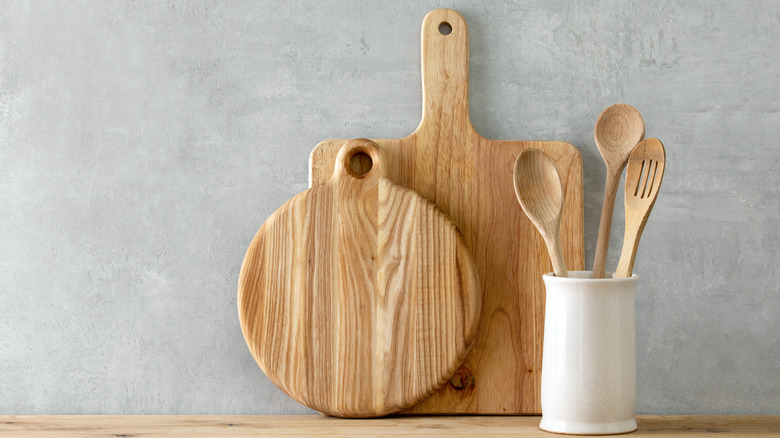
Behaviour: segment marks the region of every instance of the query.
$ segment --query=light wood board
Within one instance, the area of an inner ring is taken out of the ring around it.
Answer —
[[[178,416],[166,415],[144,416],[14,416],[0,416],[0,436],[23,438],[56,438],[175,437],[303,437],[441,437],[445,438],[466,437],[479,437],[548,438],[559,436],[538,430],[540,418],[535,416],[512,417],[452,416],[442,417],[430,416],[353,420],[313,415],[241,416],[237,415],[221,416]],[[637,416],[638,430],[625,436],[633,438],[638,437],[692,438],[697,437],[777,437],[780,433],[780,416]]]
[[[552,271],[545,244],[533,225],[525,216],[515,196],[512,178],[514,161],[523,150],[531,147],[541,149],[556,163],[564,187],[565,199],[561,228],[561,238],[566,265],[572,270],[584,270],[582,161],[578,150],[569,143],[557,141],[489,141],[474,130],[469,119],[468,92],[468,35],[466,21],[455,10],[437,9],[425,16],[422,29],[423,118],[415,132],[403,139],[375,139],[380,146],[384,173],[395,183],[412,189],[435,203],[455,221],[476,261],[483,290],[482,313],[474,347],[464,363],[447,385],[409,412],[416,413],[534,414],[541,412],[540,395],[544,300],[543,273]],[[317,145],[310,155],[310,184],[313,188],[330,178],[338,150],[347,140],[325,140]],[[440,23],[451,24],[452,32],[447,36],[439,32]]]
[[[326,182],[301,193],[280,207],[262,226],[247,251],[240,274],[238,302],[241,327],[253,356],[269,378],[290,396],[313,409],[333,416],[368,417],[386,415],[414,405],[445,383],[463,361],[476,332],[481,295],[475,264],[454,224],[434,204],[410,190],[393,184],[381,175],[381,163],[375,143],[360,139],[348,142],[340,152],[333,176]],[[360,171],[360,160],[376,164],[369,172]]]

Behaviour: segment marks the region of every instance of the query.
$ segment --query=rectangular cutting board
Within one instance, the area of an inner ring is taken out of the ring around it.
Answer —
[[[515,158],[526,148],[538,148],[548,154],[557,165],[565,189],[565,202],[561,227],[561,237],[565,260],[570,270],[583,270],[584,262],[582,162],[578,150],[569,143],[557,141],[497,141],[484,138],[470,124],[468,102],[468,36],[466,22],[459,13],[447,9],[437,9],[427,14],[422,25],[423,120],[413,134],[401,139],[373,139],[380,146],[383,172],[395,183],[412,189],[435,203],[452,218],[462,233],[477,264],[483,295],[480,325],[472,348],[465,362],[447,384],[421,403],[405,412],[418,414],[541,414],[540,391],[543,337],[544,295],[542,273],[553,271],[545,245],[538,232],[524,214],[515,196],[512,175]],[[336,155],[347,139],[325,140],[317,145],[310,155],[310,186],[321,184],[333,175]],[[451,32],[446,35],[439,30],[443,23],[450,24]]]

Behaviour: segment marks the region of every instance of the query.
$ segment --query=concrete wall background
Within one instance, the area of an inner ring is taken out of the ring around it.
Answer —
[[[471,28],[471,115],[475,128],[490,139],[565,139],[581,149],[585,166],[587,259],[590,267],[595,245],[605,169],[591,136],[593,123],[601,110],[614,102],[632,103],[644,114],[648,136],[660,137],[667,147],[668,166],[663,189],[643,237],[635,270],[644,277],[637,297],[639,413],[780,413],[780,188],[780,48],[780,4],[773,1],[431,1],[218,2],[210,1],[9,1],[0,8],[0,414],[99,414],[311,413],[275,388],[251,359],[238,326],[235,291],[241,260],[251,238],[266,217],[291,196],[307,187],[307,159],[312,147],[323,138],[402,137],[415,130],[421,114],[419,31],[423,15],[439,6],[461,11]],[[623,228],[622,200],[618,200],[608,267],[616,265]]]

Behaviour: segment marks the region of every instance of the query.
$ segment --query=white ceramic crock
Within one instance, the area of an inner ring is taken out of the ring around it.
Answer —
[[[626,433],[638,429],[635,420],[636,378],[635,291],[637,277],[592,279],[589,271],[570,271],[568,278],[555,277],[552,273],[543,275],[546,292],[541,398],[543,416],[539,428],[550,432],[581,435]]]

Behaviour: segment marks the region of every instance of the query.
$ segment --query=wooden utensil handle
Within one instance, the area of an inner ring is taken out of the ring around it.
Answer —
[[[546,243],[553,267],[554,272],[556,277],[568,277],[565,261],[563,257],[563,252],[560,239],[556,239],[551,237],[545,237],[545,243]]]
[[[623,246],[617,269],[616,267],[615,278],[626,278],[631,277],[636,256],[636,253],[641,235],[644,227],[643,224],[638,230],[633,226],[627,225],[624,237]]]
[[[608,249],[614,206],[622,168],[616,175],[608,171],[607,176],[604,195],[595,257],[593,269],[593,278],[604,278],[605,265]]]

